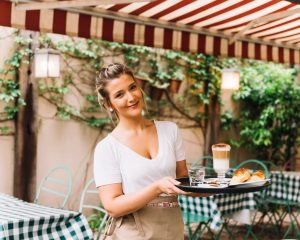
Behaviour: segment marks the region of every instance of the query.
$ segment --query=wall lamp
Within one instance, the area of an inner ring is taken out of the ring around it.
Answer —
[[[237,90],[239,89],[240,73],[237,69],[224,69],[222,70],[221,85],[221,89]]]
[[[52,49],[46,48],[40,49],[36,48],[34,55],[34,76],[37,78],[45,78],[49,77],[56,78],[60,77],[60,52]]]

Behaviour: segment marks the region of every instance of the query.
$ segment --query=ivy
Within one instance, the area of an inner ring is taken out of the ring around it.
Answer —
[[[19,88],[19,84],[17,80],[18,69],[19,69],[22,63],[27,64],[29,63],[28,59],[32,56],[32,51],[28,49],[28,44],[30,44],[32,40],[29,38],[24,38],[19,36],[15,36],[14,41],[16,45],[15,51],[10,58],[6,60],[4,67],[0,71],[0,100],[3,106],[2,108],[2,112],[0,112],[0,122],[5,122],[14,119],[18,111],[25,105],[25,100],[21,97],[21,93]],[[13,134],[13,130],[9,127],[5,126],[4,127],[0,126],[0,135],[9,135]],[[17,34],[18,32],[14,33]]]
[[[189,85],[188,89],[184,94],[184,98],[180,98],[171,104],[165,99],[160,102],[161,108],[169,108],[176,105],[177,110],[200,126],[207,116],[199,107],[199,105],[209,105],[212,96],[218,95],[220,68],[216,67],[217,59],[212,57],[201,54],[184,53],[179,51],[163,50],[156,50],[149,47],[102,41],[101,40],[81,39],[54,42],[48,35],[42,35],[39,39],[39,43],[41,47],[50,47],[59,50],[62,54],[61,58],[65,66],[60,80],[42,79],[38,80],[38,87],[40,96],[56,107],[56,112],[55,116],[63,120],[73,120],[82,122],[91,127],[98,128],[112,127],[110,119],[106,117],[102,117],[102,111],[99,107],[97,97],[94,91],[94,75],[103,65],[105,58],[117,58],[119,62],[123,61],[134,71],[135,75],[149,80],[147,84],[166,89],[173,78],[187,81]],[[15,41],[18,45],[11,58],[5,62],[9,67],[1,70],[4,74],[17,73],[22,63],[28,64],[33,54],[29,47],[33,39],[16,36]],[[20,106],[25,104],[21,98],[18,83],[12,79],[5,78],[1,78],[0,85],[5,90],[1,91],[0,100],[3,101],[17,103],[8,106],[5,109],[7,115],[7,119],[13,119],[16,115]],[[68,95],[73,94],[77,92],[82,100],[79,108],[71,105],[68,101]],[[157,117],[162,115],[159,109],[152,107],[151,98],[146,95],[146,101],[150,103],[150,110],[148,114],[152,117]],[[80,61],[80,64],[75,66],[71,63],[75,61]]]

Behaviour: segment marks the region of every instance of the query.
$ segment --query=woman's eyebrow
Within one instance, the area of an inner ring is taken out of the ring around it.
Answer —
[[[134,85],[136,85],[136,82],[132,82],[129,86],[129,88]]]
[[[123,90],[120,90],[118,91],[113,94],[113,96],[117,96],[119,94],[123,92]]]
[[[123,92],[124,92],[124,90],[120,90],[116,92],[112,95],[115,96]],[[128,88],[133,87],[131,86],[135,85],[137,84],[133,81],[132,83],[128,85]]]

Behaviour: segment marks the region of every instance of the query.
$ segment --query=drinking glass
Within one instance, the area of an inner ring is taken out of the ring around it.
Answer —
[[[225,179],[225,175],[228,170],[229,170],[230,154],[230,149],[231,149],[230,145],[223,143],[220,143],[212,145],[213,161],[213,167],[221,184],[225,184],[226,183]]]
[[[192,166],[188,169],[190,184],[192,186],[196,186],[204,182],[205,172],[205,167],[201,166]]]

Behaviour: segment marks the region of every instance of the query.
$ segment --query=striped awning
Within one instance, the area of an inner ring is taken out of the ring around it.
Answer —
[[[203,53],[207,54],[247,58],[294,64],[300,64],[300,5],[295,4],[288,1],[272,0],[160,0],[145,2],[89,7],[41,10],[18,10],[9,0],[0,0],[0,25],[43,32],[49,32],[88,38],[100,38],[104,40],[144,45],[153,47]],[[234,36],[241,31],[245,31],[232,43]],[[246,27],[253,23],[251,27]]]

